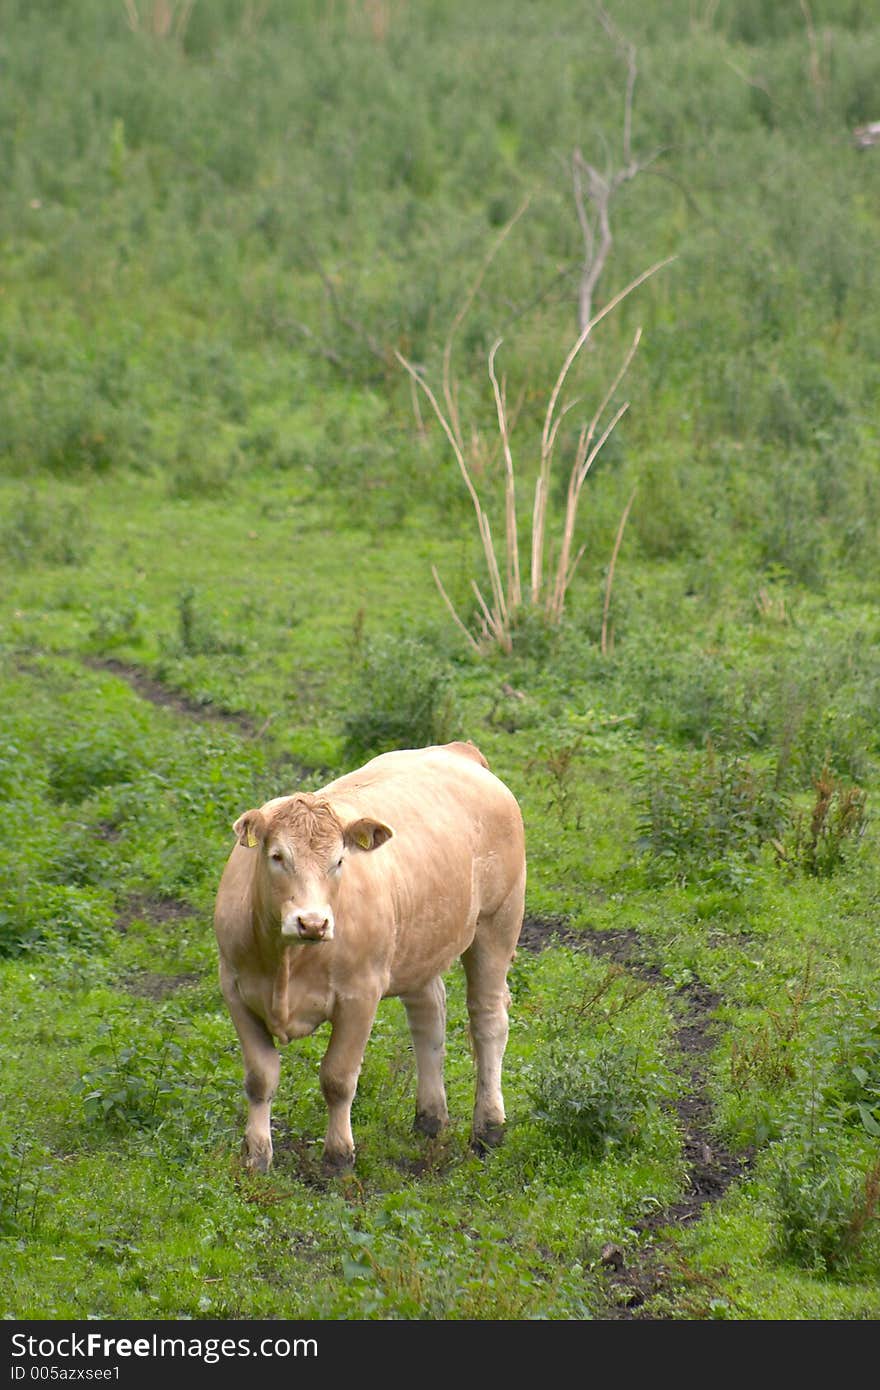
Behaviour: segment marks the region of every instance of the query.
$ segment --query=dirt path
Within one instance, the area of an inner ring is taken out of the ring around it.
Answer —
[[[93,670],[107,672],[125,681],[140,697],[157,706],[169,709],[190,718],[221,723],[234,727],[247,737],[258,738],[267,726],[260,728],[245,713],[225,710],[213,704],[201,702],[165,685],[137,666],[114,658],[86,657],[81,660]]]
[[[721,998],[698,980],[675,987],[648,958],[643,942],[635,930],[573,932],[563,921],[526,918],[520,938],[520,949],[538,951],[558,943],[615,962],[639,978],[670,991],[681,1018],[674,1035],[678,1054],[677,1068],[685,1081],[685,1089],[675,1106],[682,1135],[687,1187],[679,1200],[634,1223],[633,1228],[643,1239],[634,1252],[608,1245],[601,1256],[608,1273],[609,1305],[603,1316],[607,1319],[634,1319],[654,1316],[641,1311],[649,1298],[669,1288],[671,1243],[664,1233],[700,1220],[706,1205],[720,1199],[734,1181],[748,1171],[751,1155],[735,1155],[716,1142],[712,1130],[712,1109],[707,1082],[708,1059],[717,1039],[713,1017]]]

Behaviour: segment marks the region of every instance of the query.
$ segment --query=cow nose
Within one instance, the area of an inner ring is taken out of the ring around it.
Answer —
[[[330,920],[326,914],[319,912],[303,912],[296,915],[296,925],[300,935],[312,939],[321,939],[326,935]]]

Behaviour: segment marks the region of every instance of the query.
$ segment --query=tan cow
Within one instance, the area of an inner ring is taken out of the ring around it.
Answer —
[[[454,744],[386,753],[313,793],[279,797],[241,815],[233,826],[237,839],[222,876],[215,906],[221,986],[242,1046],[248,1111],[245,1137],[248,1167],[265,1173],[273,1160],[269,1110],[278,1084],[281,1061],[272,1038],[284,1044],[331,1021],[330,1039],[319,1070],[329,1118],[324,1147],[325,1168],[339,1171],[355,1162],[350,1113],[364,1052],[381,998],[399,996],[406,1009],[417,1066],[416,1129],[432,1136],[449,1121],[443,1074],[446,1024],[444,972],[461,956],[466,975],[468,1012],[477,1072],[472,1141],[477,1149],[500,1141],[505,1117],[500,1081],[508,1030],[507,975],[522,923],[526,871],[522,819],[517,801],[472,744]]]

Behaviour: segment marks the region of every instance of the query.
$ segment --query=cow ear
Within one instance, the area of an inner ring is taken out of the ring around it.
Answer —
[[[344,830],[344,841],[347,848],[368,851],[378,848],[393,836],[393,830],[384,823],[369,817],[364,817],[350,823]]]
[[[248,810],[237,819],[233,826],[233,830],[237,837],[239,844],[246,848],[253,848],[264,839],[266,830],[265,818],[260,810]]]

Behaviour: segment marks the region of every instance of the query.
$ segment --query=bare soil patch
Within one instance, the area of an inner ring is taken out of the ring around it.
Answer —
[[[121,984],[128,993],[140,997],[160,1000],[180,990],[200,983],[202,976],[196,972],[186,972],[170,975],[147,971],[135,971],[122,977]]]
[[[173,922],[197,917],[200,913],[190,904],[180,899],[163,897],[139,892],[129,897],[124,907],[116,917],[116,929],[124,934],[135,920],[141,920],[153,923]]]

